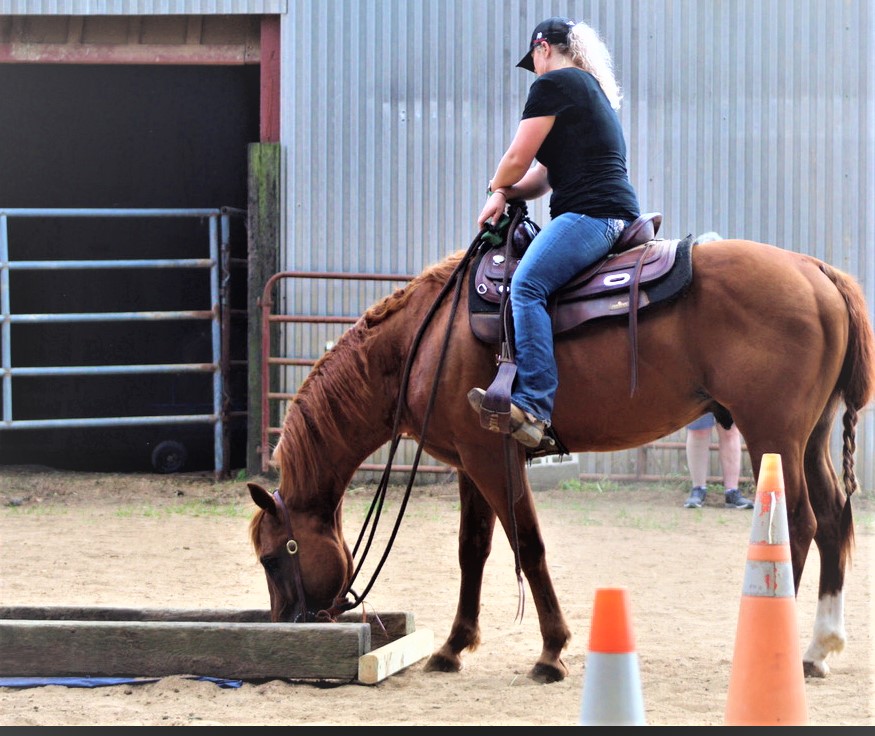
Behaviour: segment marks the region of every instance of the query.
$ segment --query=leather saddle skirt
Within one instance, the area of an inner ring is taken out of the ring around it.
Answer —
[[[553,323],[554,334],[562,333],[593,319],[629,315],[677,297],[689,284],[692,278],[691,248],[693,240],[691,235],[683,240],[653,240],[618,254],[612,254],[575,276],[551,297],[548,307]],[[469,284],[469,320],[472,331],[483,342],[497,345],[500,341],[500,307],[502,292],[512,286],[512,277],[521,257],[503,245],[484,249],[475,259]]]

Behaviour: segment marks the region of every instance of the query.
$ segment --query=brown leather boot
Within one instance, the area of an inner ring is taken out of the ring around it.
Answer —
[[[525,446],[533,448],[539,447],[543,438],[546,426],[546,422],[539,420],[516,405],[511,404],[511,415],[510,420],[511,436]],[[472,408],[479,414],[486,410],[481,409],[483,400],[486,394],[485,390],[481,388],[473,388],[467,393],[468,400]],[[494,431],[498,431],[498,420],[489,422],[490,427],[497,427]]]

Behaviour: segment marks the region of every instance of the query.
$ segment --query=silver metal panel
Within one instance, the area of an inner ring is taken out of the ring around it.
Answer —
[[[875,304],[875,263],[864,246],[875,224],[875,5],[866,0],[835,3],[822,0],[729,0],[707,4],[692,0],[605,0],[586,2],[459,0],[316,0],[291,3],[282,20],[282,140],[285,144],[287,221],[281,250],[284,269],[392,273],[415,272],[470,243],[487,182],[514,132],[532,75],[514,67],[536,22],[552,14],[564,14],[593,23],[609,43],[625,98],[621,116],[629,145],[630,172],[645,210],[663,212],[665,238],[714,230],[725,236],[758,240],[817,256],[854,274],[863,284],[870,307]],[[858,432],[858,473],[864,488],[875,488],[875,415],[865,411]],[[632,453],[612,453],[586,462],[618,472],[634,472]],[[306,283],[284,294],[289,303],[309,303]],[[359,313],[369,305],[351,293],[343,308]],[[530,208],[539,223],[548,217],[543,201]],[[332,53],[324,53],[326,38],[333,42]]]

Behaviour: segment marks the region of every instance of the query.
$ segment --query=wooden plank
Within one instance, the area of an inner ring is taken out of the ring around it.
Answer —
[[[140,621],[242,623],[270,623],[270,611],[261,609],[146,609],[122,607],[82,607],[60,606],[39,607],[23,606],[0,607],[0,620],[15,619],[31,620],[86,621]],[[338,623],[367,623],[371,629],[371,647],[376,648],[415,631],[414,615],[408,612],[371,612],[365,615],[360,611],[349,611],[338,616]]]
[[[370,626],[360,623],[308,624],[200,622],[182,621],[75,621],[7,619],[0,621],[0,676],[56,676],[159,677],[182,674],[237,679],[286,679],[353,680],[357,677],[359,657],[370,650]]]
[[[184,674],[240,679],[281,679],[356,680],[360,657],[374,648],[382,647],[416,632],[413,615],[405,612],[369,613],[354,610],[341,615],[337,623],[303,624],[271,623],[269,611],[258,609],[146,609],[119,607],[44,607],[14,606],[0,608],[0,676],[82,676],[155,677]]]
[[[434,640],[433,632],[428,629],[419,629],[410,634],[361,656],[359,660],[358,673],[358,680],[365,684],[375,684],[431,654],[433,650]]]

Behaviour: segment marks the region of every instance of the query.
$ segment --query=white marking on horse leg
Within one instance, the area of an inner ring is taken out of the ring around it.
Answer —
[[[803,665],[806,676],[819,677],[826,677],[831,670],[825,660],[829,654],[842,652],[846,642],[846,633],[844,625],[843,591],[837,595],[827,595],[818,600],[813,634],[813,638],[803,657]]]

